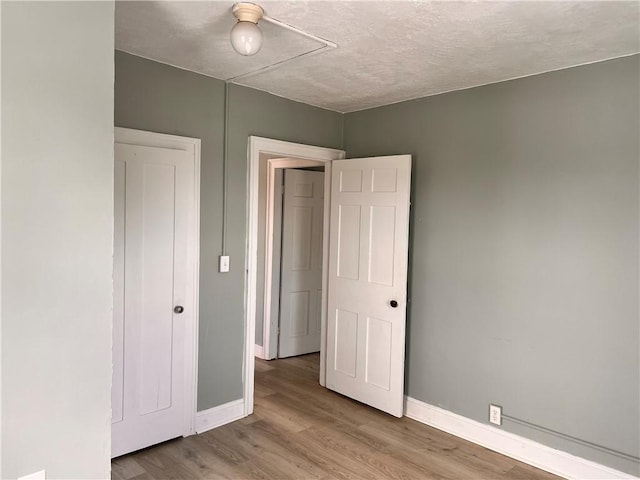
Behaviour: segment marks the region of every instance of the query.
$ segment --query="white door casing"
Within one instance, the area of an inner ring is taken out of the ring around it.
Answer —
[[[284,210],[282,226],[281,270],[280,283],[280,327],[278,357],[281,358],[320,351],[323,252],[324,172],[287,169],[285,173],[284,200]]]
[[[410,154],[394,156],[345,160],[332,163],[331,198],[327,322],[326,385],[333,390],[401,418],[403,411],[408,238],[411,158]]]
[[[258,218],[260,213],[259,202],[259,167],[261,154],[268,155],[272,158],[285,158],[306,159],[324,164],[326,181],[331,177],[331,161],[344,158],[344,151],[340,150],[294,143],[254,136],[250,136],[247,155],[248,167],[248,181],[247,252],[246,314],[246,330],[244,352],[244,388],[243,395],[245,416],[253,413],[254,401],[255,335],[256,321],[257,283],[257,257],[258,243],[262,240],[258,238]],[[326,312],[322,312],[322,319],[320,376],[319,381],[321,385],[325,385],[325,367],[324,357],[326,348],[323,344],[326,339],[326,321]],[[323,285],[326,285],[328,239],[325,235],[323,242],[324,258]],[[329,186],[325,186],[325,211],[329,211],[328,204],[330,195]],[[325,215],[325,231],[328,231],[328,216]],[[323,307],[326,307],[326,289],[324,290]]]
[[[115,164],[114,318],[113,343],[112,431],[112,457],[117,456],[176,437],[193,433],[193,418],[195,414],[197,305],[199,140],[121,129],[116,129]],[[183,308],[182,314],[173,310],[178,306]]]

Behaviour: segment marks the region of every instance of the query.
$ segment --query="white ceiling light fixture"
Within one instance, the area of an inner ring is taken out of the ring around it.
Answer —
[[[252,3],[244,2],[234,4],[232,11],[238,21],[231,31],[230,37],[231,43],[235,51],[240,54],[246,56],[250,56],[255,54],[261,49],[263,36],[261,31],[257,24],[264,14],[264,10],[259,6]]]
[[[267,22],[293,32],[322,44],[322,46],[318,48],[276,63],[258,70],[263,71],[293,60],[309,55],[321,52],[328,48],[333,50],[339,46],[336,43],[306,32],[289,24],[268,16],[261,6],[248,2],[241,2],[233,5],[232,12],[238,21],[231,31],[230,40],[235,51],[240,54],[246,56],[250,56],[256,54],[261,49],[263,36],[258,24],[260,20]],[[259,71],[254,71],[227,80],[227,81],[257,73]]]

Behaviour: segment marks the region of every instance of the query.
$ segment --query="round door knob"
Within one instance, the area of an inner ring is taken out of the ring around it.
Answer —
[[[179,314],[183,313],[184,309],[184,307],[179,305],[174,307],[174,312],[177,314]]]
[[[395,300],[391,300],[389,303],[392,308],[397,308],[398,306],[398,302]]]

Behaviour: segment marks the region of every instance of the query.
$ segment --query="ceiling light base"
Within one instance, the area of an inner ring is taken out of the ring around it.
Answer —
[[[257,24],[260,19],[262,19],[264,12],[263,8],[258,5],[252,3],[246,2],[241,2],[233,5],[232,12],[236,18],[240,21],[244,21],[251,22]]]

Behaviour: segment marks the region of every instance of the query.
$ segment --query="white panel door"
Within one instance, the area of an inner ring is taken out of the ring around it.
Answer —
[[[320,351],[322,282],[323,227],[324,197],[324,172],[287,169],[285,173],[285,182],[282,235],[280,306],[280,328],[278,357],[281,358]]]
[[[193,234],[194,162],[192,153],[181,150],[115,143],[115,225],[114,272],[113,381],[112,394],[112,457],[117,456],[183,435],[185,427],[185,322],[195,314],[192,297],[188,284],[194,273],[194,265],[189,260],[190,239]]]
[[[333,161],[332,171],[327,321],[327,387],[347,396],[399,417],[403,415],[408,233],[411,163],[411,155],[394,156]]]

